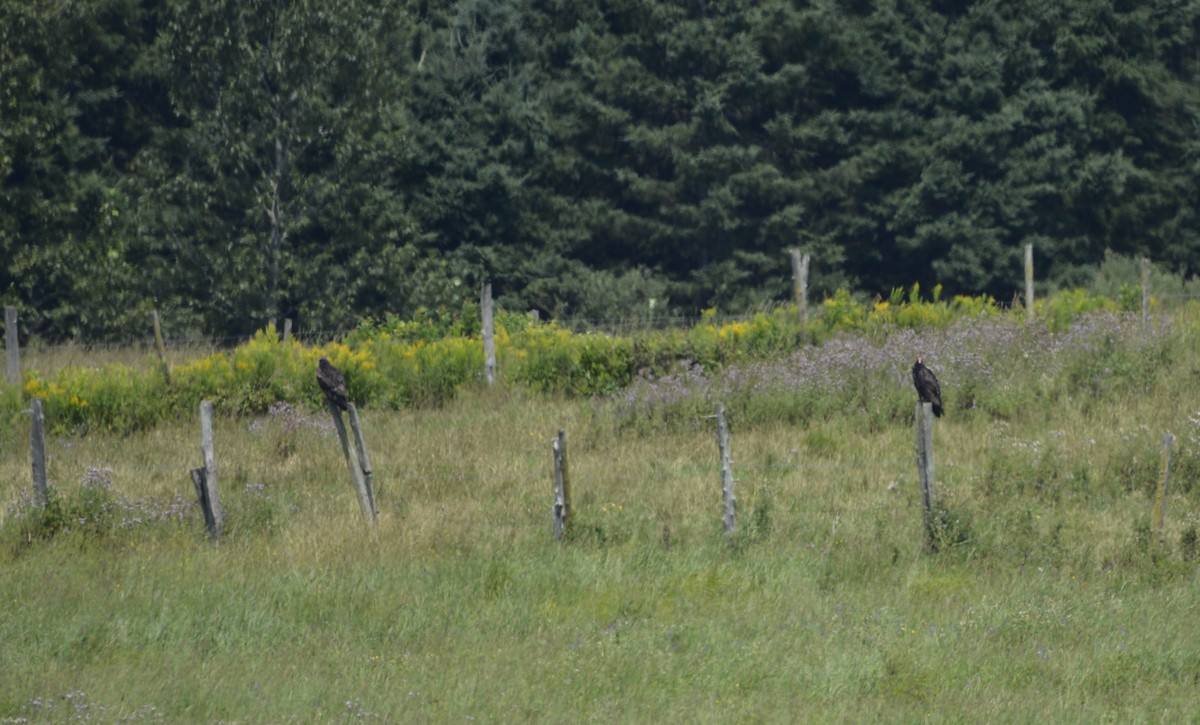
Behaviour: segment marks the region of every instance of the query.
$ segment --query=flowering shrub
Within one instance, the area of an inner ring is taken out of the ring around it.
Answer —
[[[574,334],[551,324],[527,327],[502,345],[496,344],[504,350],[505,374],[509,381],[522,383],[539,390],[582,396],[611,393],[627,384],[633,375],[633,344],[629,339],[600,334]]]
[[[742,421],[803,421],[839,411],[861,411],[871,424],[911,416],[914,397],[909,370],[918,353],[939,373],[948,410],[980,408],[997,417],[1008,417],[1039,401],[1049,401],[1071,390],[1098,396],[1117,392],[1170,361],[1172,339],[1168,322],[1145,325],[1136,317],[1099,313],[1085,316],[1061,333],[1038,321],[1028,325],[1018,316],[990,316],[980,320],[961,320],[946,328],[896,329],[881,342],[864,335],[838,335],[820,346],[800,348],[787,357],[729,366],[715,371],[696,364],[681,366],[663,375],[643,372],[626,390],[605,400],[605,407],[621,425],[642,425],[647,421],[693,421],[710,414],[718,401],[737,406]]]
[[[58,428],[87,428],[99,414],[104,422],[104,426],[122,430],[149,427],[162,418],[168,410],[164,404],[166,382],[153,366],[137,369],[124,365],[116,365],[105,368],[68,367],[61,371],[53,381],[44,379],[34,370],[27,375],[23,390],[28,398],[40,397],[43,402],[43,411],[48,421]]]
[[[944,302],[939,287],[924,301],[917,285],[866,305],[841,289],[823,303],[820,314],[803,327],[793,305],[743,319],[720,320],[712,308],[692,328],[640,332],[629,337],[597,333],[578,334],[524,314],[497,312],[495,342],[500,378],[507,383],[574,396],[606,395],[638,402],[624,406],[631,412],[650,405],[661,412],[670,396],[686,408],[698,401],[754,399],[763,416],[806,417],[839,405],[900,415],[908,396],[899,393],[914,349],[957,379],[954,389],[958,407],[985,406],[998,415],[1010,414],[1030,392],[990,378],[1002,355],[1037,356],[1049,365],[1062,363],[1048,354],[1065,340],[1086,340],[1091,353],[1069,372],[1070,384],[1101,393],[1135,365],[1121,341],[1128,331],[1121,324],[1105,335],[1090,328],[1119,318],[1097,314],[1117,308],[1117,302],[1076,290],[1039,303],[1039,323],[1025,326],[1024,316],[1004,315],[990,297],[958,297]],[[60,430],[108,429],[122,431],[148,427],[165,418],[191,413],[202,399],[212,399],[220,409],[239,414],[263,412],[279,401],[319,409],[325,406],[313,373],[322,355],[346,373],[351,398],[361,405],[395,407],[440,405],[482,378],[483,358],[477,318],[423,310],[412,320],[367,321],[343,340],[309,348],[294,340],[283,342],[270,326],[233,351],[215,353],[172,367],[169,387],[152,360],[143,366],[67,367],[51,378],[31,370],[21,391],[0,387],[0,406],[20,410],[23,398],[42,397],[49,425]],[[813,339],[825,341],[818,348],[806,345]]]
[[[1086,314],[1100,311],[1113,312],[1123,311],[1124,303],[1092,294],[1082,289],[1061,291],[1047,300],[1035,302],[1035,316],[1046,320],[1051,328],[1058,331],[1065,330],[1073,321]],[[1140,288],[1137,300],[1138,309],[1140,309]]]

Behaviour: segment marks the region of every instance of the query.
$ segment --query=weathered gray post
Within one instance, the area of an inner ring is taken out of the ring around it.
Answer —
[[[727,539],[734,535],[736,528],[736,501],[734,493],[734,482],[730,452],[729,431],[725,415],[725,409],[723,403],[718,403],[716,415],[717,421],[717,432],[722,482],[723,516],[724,531]]]
[[[211,540],[218,539],[216,519],[214,515],[210,498],[207,480],[206,469],[202,467],[191,468],[189,472],[204,517],[206,530]]]
[[[287,342],[291,339],[292,327],[293,322],[291,318],[285,318],[284,321],[282,337],[283,342]]]
[[[48,504],[48,491],[45,438],[45,424],[41,398],[34,398],[31,402],[31,443],[32,465],[32,479],[36,504],[43,507]]]
[[[932,403],[917,401],[915,418],[917,467],[922,498],[923,521],[926,534],[927,546],[930,551],[936,551],[938,547],[935,513],[936,499],[934,480],[934,467],[932,433]]]
[[[370,507],[372,521],[377,516],[378,510],[373,490],[372,471],[359,417],[356,407],[353,403],[348,403],[348,418],[354,435],[358,466],[362,474],[362,481]]]
[[[806,324],[808,320],[807,303],[808,294],[807,290],[810,260],[810,254],[802,254],[798,249],[791,249],[790,254],[793,272],[794,289],[801,323]]]
[[[21,381],[17,310],[15,306],[5,306],[5,336],[7,371],[7,380],[11,384],[20,386]]]
[[[160,317],[158,312],[155,309],[152,313],[153,328],[157,352],[159,359],[164,380],[167,386],[170,387],[171,383],[170,373],[167,361],[164,341],[161,329]]]
[[[1155,499],[1152,517],[1152,533],[1155,540],[1160,544],[1164,543],[1164,529],[1165,507],[1168,488],[1169,468],[1172,448],[1175,442],[1175,436],[1168,431],[1164,437],[1160,468],[1160,478]]]
[[[365,448],[356,455],[351,452],[351,446],[345,422],[343,421],[340,409],[331,401],[327,401],[327,405],[333,418],[351,478],[357,494],[362,512],[372,528],[376,522],[376,512],[373,494],[368,481],[370,466],[366,459]],[[358,419],[357,411],[353,403],[349,403],[350,419],[356,423]],[[356,438],[361,439],[361,432],[356,430]]]
[[[1149,318],[1150,300],[1150,260],[1147,258],[1141,258],[1141,289],[1142,293],[1141,308],[1142,318],[1143,322],[1147,322]]]
[[[570,493],[570,485],[567,462],[565,431],[560,429],[557,436],[552,442],[554,469],[554,490],[553,523],[554,540],[561,541],[567,536],[571,512]]]
[[[1032,319],[1034,315],[1034,278],[1033,255],[1033,244],[1025,244],[1025,278],[1026,300],[1026,310],[1028,319]]]
[[[494,340],[494,315],[491,284],[489,280],[482,284],[481,297],[482,332],[485,360],[485,378],[490,387],[495,381],[496,363]]]
[[[204,465],[201,471],[201,482],[197,484],[197,474],[193,472],[193,483],[199,486],[198,494],[202,506],[205,510],[206,526],[211,538],[217,539],[223,531],[223,509],[221,505],[218,490],[218,472],[215,453],[213,430],[213,406],[211,401],[203,400],[200,405],[201,440],[200,444]]]

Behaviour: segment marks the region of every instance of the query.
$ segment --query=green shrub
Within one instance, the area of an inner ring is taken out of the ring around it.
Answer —
[[[123,432],[150,427],[167,416],[190,415],[202,399],[212,400],[220,410],[240,414],[264,412],[275,402],[324,407],[313,371],[323,355],[346,373],[351,398],[359,405],[393,408],[442,404],[482,378],[483,355],[477,311],[466,306],[461,312],[420,310],[411,321],[389,316],[364,322],[343,341],[309,348],[295,341],[282,342],[270,326],[242,345],[172,367],[169,388],[151,359],[142,367],[66,368],[49,378],[30,371],[21,394],[43,399],[50,427],[57,431],[109,430]],[[711,308],[690,328],[640,332],[627,336],[598,333],[578,334],[523,313],[497,312],[495,338],[500,380],[535,390],[573,396],[610,395],[629,386],[639,376],[653,378],[673,375],[681,363],[712,374],[730,367],[780,359],[818,339],[828,344],[847,333],[861,334],[877,347],[903,330],[949,330],[955,322],[1003,315],[990,297],[958,297],[945,302],[938,286],[926,301],[915,284],[867,306],[842,288],[826,299],[807,326],[799,323],[795,306],[783,306],[748,319],[720,320]],[[1067,367],[1067,389],[1102,395],[1125,389],[1171,359],[1168,336],[1151,329],[1140,348],[1130,347],[1129,330],[1118,330],[1105,340],[1090,339],[1087,355],[1062,355],[1051,364]],[[757,394],[743,401],[749,418],[803,420],[834,408],[861,409],[873,429],[908,414],[906,402],[890,383],[874,375],[845,387],[832,401],[810,392],[778,391],[781,403]],[[1051,401],[1065,392],[1039,379],[1015,385],[1001,374],[984,379],[967,376],[952,387],[958,409],[978,408],[1000,418],[1010,417],[1037,400]],[[1075,289],[1038,302],[1050,331],[1063,331],[1086,314],[1118,308],[1112,300]],[[14,391],[0,387],[0,413],[25,408]],[[1189,314],[1184,324],[1200,330],[1200,314]],[[1027,336],[1045,333],[1041,323],[1024,327]]]

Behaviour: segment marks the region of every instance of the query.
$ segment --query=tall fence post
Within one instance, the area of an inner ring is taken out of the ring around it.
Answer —
[[[554,469],[554,490],[553,523],[554,540],[559,541],[564,540],[568,534],[571,510],[570,482],[567,463],[566,442],[565,431],[560,429],[557,436],[552,442]]]
[[[494,331],[492,290],[490,281],[485,281],[482,286],[481,293],[481,302],[482,332],[485,361],[485,377],[489,387],[493,384],[495,379],[496,363],[494,341]]]
[[[355,446],[357,453],[357,462],[362,475],[362,482],[370,509],[370,517],[373,522],[378,515],[378,510],[373,489],[373,475],[360,420],[356,406],[352,403],[348,403],[348,419],[355,438]]]
[[[365,444],[361,444],[362,438],[361,430],[358,426],[358,416],[356,408],[353,403],[348,403],[348,411],[352,426],[356,427],[355,431],[356,441],[360,442],[361,447],[356,455],[351,452],[351,446],[345,422],[342,418],[341,411],[335,403],[327,400],[327,406],[333,418],[351,478],[358,497],[361,509],[370,526],[374,527],[376,520],[376,511],[374,497],[370,481],[370,465],[365,452]]]
[[[36,504],[44,508],[48,503],[48,491],[45,436],[45,423],[41,398],[34,398],[31,402],[31,446],[32,468],[32,480]]]
[[[1168,489],[1169,468],[1172,448],[1175,442],[1175,437],[1172,433],[1168,432],[1164,435],[1163,448],[1161,456],[1159,484],[1157,488],[1152,517],[1152,537],[1160,544],[1164,543],[1164,525],[1166,500]]]
[[[932,431],[932,403],[918,401],[916,407],[915,423],[916,433],[916,451],[918,474],[922,498],[923,520],[928,551],[936,552],[938,548],[936,513],[935,515],[936,497],[934,479],[934,465]]]
[[[798,307],[798,312],[801,324],[807,324],[808,318],[807,302],[808,296],[808,280],[810,260],[810,254],[803,254],[797,249],[789,250],[793,272],[794,291]]]
[[[1025,245],[1025,288],[1026,308],[1027,318],[1032,319],[1034,315],[1034,278],[1033,255],[1033,245],[1030,243]]]
[[[282,342],[287,342],[291,340],[293,322],[292,318],[285,318],[284,321],[282,337]]]
[[[160,363],[162,375],[167,386],[171,387],[171,380],[169,368],[166,357],[165,345],[161,329],[160,317],[158,311],[152,311],[153,330],[155,339],[155,343]]]
[[[1141,310],[1143,322],[1147,322],[1149,318],[1150,304],[1150,273],[1151,271],[1150,260],[1144,257],[1141,260],[1141,274],[1140,276],[1142,297],[1141,302]]]
[[[736,501],[734,493],[734,482],[730,452],[729,432],[723,403],[718,403],[716,415],[717,423],[717,433],[722,483],[723,513],[722,517],[726,539],[732,538],[736,529]]]
[[[213,432],[213,406],[210,400],[202,400],[200,406],[201,439],[200,444],[204,464],[202,468],[192,469],[191,474],[204,514],[207,528],[210,538],[215,539],[219,538],[223,530],[223,509],[221,505],[218,490],[218,475]]]
[[[7,369],[7,379],[10,384],[21,385],[20,361],[17,310],[15,306],[5,306],[5,338]]]

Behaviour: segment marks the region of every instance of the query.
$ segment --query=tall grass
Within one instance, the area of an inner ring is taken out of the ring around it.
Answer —
[[[183,418],[131,436],[56,437],[50,441],[50,474],[64,518],[50,531],[28,505],[28,430],[0,430],[0,585],[8,601],[0,616],[0,718],[15,721],[504,721],[1131,721],[1192,719],[1200,670],[1200,641],[1189,615],[1196,597],[1200,448],[1196,319],[1182,312],[1161,330],[1098,321],[1061,333],[976,327],[872,340],[861,350],[850,337],[814,352],[854,384],[817,385],[805,377],[779,377],[762,362],[693,377],[690,397],[667,397],[662,379],[642,381],[640,409],[625,397],[580,401],[509,390],[468,390],[439,410],[364,411],[381,514],[376,533],[366,530],[325,416],[286,406],[218,421],[215,439],[229,534],[215,546],[206,542],[185,470],[199,463],[198,425]],[[960,535],[938,555],[924,553],[913,447],[913,395],[904,371],[921,348],[938,364],[949,412],[935,427],[937,487]],[[729,544],[722,537],[717,454],[709,401],[729,395],[740,531]],[[551,541],[551,437],[566,429],[576,513],[570,542]],[[1148,515],[1164,430],[1178,434],[1164,546],[1150,541]],[[793,358],[778,371],[826,370],[818,358]]]

